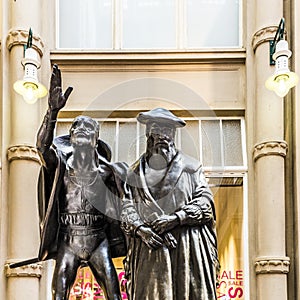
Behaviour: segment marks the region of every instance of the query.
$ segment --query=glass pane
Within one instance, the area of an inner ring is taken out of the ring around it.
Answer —
[[[207,121],[203,121],[201,122],[202,145],[202,152],[203,166],[208,167],[223,166],[222,161],[221,149],[220,126],[220,121],[216,120],[211,120]]]
[[[59,3],[59,48],[112,48],[112,0],[60,0]]]
[[[216,213],[217,221],[216,225],[218,240],[218,244],[219,258],[221,267],[219,280],[220,284],[217,293],[218,299],[244,299],[244,273],[243,226],[243,186],[231,186],[229,187],[222,187],[212,188],[216,209]]]
[[[228,166],[238,166],[236,165],[242,166],[243,164],[242,152],[241,129],[241,125],[239,120],[225,120],[227,121],[222,121],[223,134],[224,140],[224,155],[225,165]]]
[[[136,135],[137,126],[135,122],[120,122],[119,127],[119,148],[118,161],[126,162],[130,165],[134,162],[136,161],[137,133]]]
[[[235,47],[239,46],[239,12],[240,0],[187,0],[187,43],[189,48],[212,47]]]
[[[181,131],[181,145],[177,145],[179,149],[181,149],[184,153],[197,159],[199,159],[199,122],[197,121],[186,121],[186,125],[184,128],[180,129]]]
[[[144,152],[145,154],[146,148],[147,139],[146,136],[146,127],[145,125],[138,122],[139,130],[139,152],[138,156],[140,157]]]
[[[112,150],[112,161],[115,161],[116,155],[115,151],[116,147],[116,122],[110,122],[106,121],[108,122],[101,122],[100,125],[100,132],[99,134],[100,138],[110,146]]]
[[[123,0],[122,11],[123,15],[122,25],[123,35],[122,48],[128,49],[129,48],[142,48],[146,49],[157,48],[176,48],[176,0]]]

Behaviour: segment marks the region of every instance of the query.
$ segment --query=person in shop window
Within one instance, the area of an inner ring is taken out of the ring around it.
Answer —
[[[121,220],[122,227],[128,238],[128,249],[126,258],[124,262],[127,282],[127,292],[130,300],[139,300],[143,299],[152,300],[217,300],[216,289],[219,266],[217,247],[217,239],[215,229],[215,210],[213,196],[207,184],[200,162],[177,150],[174,142],[176,129],[185,126],[185,122],[164,108],[157,108],[147,112],[143,112],[138,115],[137,120],[146,126],[146,134],[147,140],[146,151],[130,169],[127,176],[127,191],[122,206]]]

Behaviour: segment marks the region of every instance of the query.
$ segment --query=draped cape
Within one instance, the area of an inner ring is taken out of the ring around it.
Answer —
[[[45,166],[41,166],[38,183],[38,205],[40,221],[40,232],[41,238],[38,257],[39,261],[50,259],[55,259],[58,247],[58,237],[60,225],[59,222],[59,201],[61,194],[64,174],[66,167],[66,162],[72,153],[72,149],[70,142],[69,135],[64,135],[56,138],[53,143],[53,148],[57,156],[57,166],[54,172],[49,172]],[[119,216],[120,208],[121,186],[126,173],[127,166],[123,163],[113,164],[108,161],[111,159],[111,152],[109,146],[101,140],[98,140],[97,148],[95,154],[99,164],[105,165],[109,172],[106,183],[107,187],[106,199],[94,199],[92,205],[102,213],[104,208],[109,210],[107,217],[108,225],[106,232],[111,248],[112,257],[124,256],[126,252],[125,238],[120,227]],[[107,202],[104,207],[103,201]]]
[[[156,186],[147,187],[145,176],[145,157],[143,156],[134,164],[128,175],[128,183],[131,187],[132,197],[124,201],[122,215],[123,227],[128,236],[128,250],[125,262],[125,268],[127,279],[127,290],[130,300],[138,300],[142,299],[149,300],[165,299],[172,300],[216,300],[216,283],[218,268],[217,240],[215,230],[215,211],[213,197],[205,179],[200,163],[196,160],[179,152],[175,157],[170,165],[164,178]],[[139,226],[149,224],[149,217],[155,215],[165,214],[170,215],[175,213],[180,218],[180,225],[169,231],[177,241],[177,248],[169,249],[166,245],[156,250],[152,250],[136,235],[136,231]]]

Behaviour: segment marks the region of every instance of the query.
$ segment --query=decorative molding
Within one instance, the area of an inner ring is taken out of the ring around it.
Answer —
[[[18,29],[14,29],[9,32],[7,37],[6,40],[6,45],[9,51],[10,50],[15,46],[18,45],[25,45],[27,44],[28,36],[28,31],[26,30]],[[41,38],[37,35],[33,35],[32,40],[32,48],[33,48],[38,52],[41,57],[43,56],[44,48],[44,44]]]
[[[252,46],[254,53],[258,47],[259,46],[264,43],[274,39],[274,37],[278,28],[278,26],[269,26],[261,29],[254,33],[253,37],[252,38]]]
[[[10,162],[14,160],[31,160],[40,163],[40,159],[36,148],[32,146],[26,145],[15,145],[8,148],[7,153],[8,161]]]
[[[9,264],[6,264],[5,267],[5,271],[6,277],[33,277],[40,278],[42,275],[42,271],[43,267],[42,264],[38,263],[36,264],[32,264],[16,268],[12,269],[9,266]]]
[[[246,58],[246,51],[244,48],[234,49],[222,49],[212,50],[172,51],[124,51],[120,50],[108,51],[85,51],[63,50],[52,50],[50,54],[51,64],[55,63],[59,65],[61,70],[69,72],[98,72],[113,71],[124,72],[124,66],[126,66],[126,71],[171,71],[183,71],[229,70],[239,70],[244,66]]]
[[[268,141],[260,143],[259,143],[254,146],[253,157],[254,161],[264,156],[271,156],[278,155],[284,157],[286,156],[288,148],[288,146],[287,142],[283,141]]]
[[[285,274],[289,273],[290,260],[289,257],[258,257],[255,262],[255,270],[256,274]]]

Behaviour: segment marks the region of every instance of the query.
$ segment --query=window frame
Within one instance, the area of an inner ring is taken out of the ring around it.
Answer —
[[[218,176],[224,173],[235,174],[244,174],[248,169],[247,163],[246,130],[245,125],[245,121],[244,117],[230,117],[232,116],[224,117],[182,117],[183,120],[188,121],[198,121],[199,143],[199,157],[196,158],[202,162],[203,160],[201,148],[202,146],[201,123],[203,121],[218,121],[220,128],[220,143],[221,147],[222,166],[204,166],[203,169],[208,176]],[[225,166],[224,161],[224,148],[222,136],[222,121],[228,121],[230,120],[236,120],[240,121],[241,137],[241,148],[242,160],[243,164],[239,166]],[[136,118],[129,118],[124,117],[120,118],[94,118],[100,125],[104,122],[113,122],[116,124],[115,131],[115,135],[118,136],[120,128],[120,123],[136,123],[136,140],[138,140],[140,136],[141,129],[143,125],[138,122]],[[119,161],[119,141],[118,139],[114,147],[114,152],[112,156],[115,161]],[[58,124],[65,123],[70,123],[74,120],[70,118],[62,118],[58,119]],[[179,129],[176,133],[176,144],[181,145],[181,130]],[[139,142],[136,145],[136,151],[135,160],[139,159],[139,153],[141,153],[139,146]],[[101,127],[100,129],[100,139],[101,137]],[[111,147],[114,145],[110,145]]]
[[[228,47],[224,46],[204,47],[188,47],[187,44],[187,15],[186,17],[187,8],[186,4],[188,0],[176,0],[176,8],[175,6],[176,14],[175,18],[176,20],[176,48],[160,48],[156,47],[150,48],[123,48],[122,45],[123,36],[122,27],[122,21],[123,17],[122,12],[122,0],[112,0],[112,48],[60,48],[59,45],[59,0],[55,0],[55,11],[56,15],[55,30],[55,49],[61,51],[68,50],[87,51],[95,51],[99,52],[106,51],[128,52],[129,51],[142,52],[147,51],[154,52],[161,51],[165,52],[184,51],[193,51],[213,49],[220,51],[223,49],[239,49],[243,48],[244,40],[244,33],[243,26],[244,18],[243,14],[244,0],[236,0],[240,1],[239,10],[239,22],[238,45]]]

